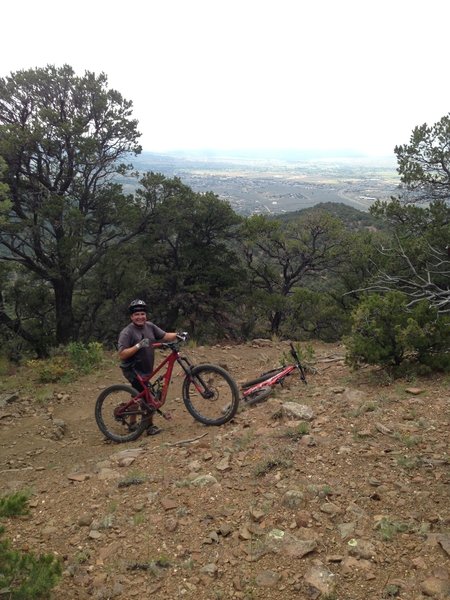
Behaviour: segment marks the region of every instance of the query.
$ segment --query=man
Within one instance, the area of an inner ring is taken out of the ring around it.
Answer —
[[[121,365],[124,375],[137,391],[142,391],[142,386],[136,377],[134,370],[138,371],[140,375],[148,375],[153,371],[154,355],[153,342],[172,342],[177,340],[177,332],[166,332],[147,319],[147,304],[142,300],[137,299],[132,301],[129,306],[129,311],[131,322],[119,333],[118,348]],[[148,423],[147,435],[155,435],[161,432],[160,428],[153,424],[153,417],[151,416]]]

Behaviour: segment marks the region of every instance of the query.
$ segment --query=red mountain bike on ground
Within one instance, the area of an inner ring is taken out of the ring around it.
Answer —
[[[249,405],[253,405],[261,402],[268,398],[274,391],[274,386],[278,384],[282,385],[286,377],[290,376],[296,369],[299,373],[301,381],[305,384],[307,383],[304,369],[300,362],[297,351],[291,341],[290,346],[290,353],[295,362],[286,366],[282,366],[264,373],[259,377],[241,385],[242,397],[245,404]]]
[[[170,415],[162,413],[161,408],[166,401],[175,363],[179,364],[185,374],[182,386],[182,398],[187,409],[194,418],[205,425],[221,425],[231,420],[238,409],[240,398],[238,387],[228,372],[219,366],[208,364],[193,365],[188,358],[180,353],[179,344],[185,339],[180,339],[176,342],[166,343],[154,343],[152,347],[170,350],[170,354],[164,358],[149,376],[143,377],[136,372],[137,378],[143,387],[143,391],[139,392],[129,385],[116,384],[103,390],[97,399],[95,407],[95,418],[100,431],[109,439],[116,442],[126,442],[136,440],[146,429],[151,415],[156,412],[170,420]],[[154,379],[165,366],[166,370]]]

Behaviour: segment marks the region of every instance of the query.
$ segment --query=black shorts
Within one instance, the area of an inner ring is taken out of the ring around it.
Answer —
[[[126,367],[121,367],[121,369],[125,378],[131,383],[132,387],[138,391],[139,392],[143,390],[143,386],[142,385],[137,378],[136,375],[137,370],[132,368]],[[143,373],[137,372],[142,376],[146,374]]]

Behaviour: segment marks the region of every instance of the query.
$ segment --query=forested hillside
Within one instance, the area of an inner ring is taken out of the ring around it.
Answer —
[[[360,231],[366,229],[380,230],[386,228],[387,225],[385,221],[368,212],[360,210],[343,203],[335,203],[329,202],[327,203],[320,203],[311,208],[306,208],[298,211],[294,211],[276,216],[275,218],[281,222],[286,223],[306,214],[313,213],[318,210],[326,212],[342,222],[347,230],[351,230]]]
[[[0,80],[0,347],[6,361],[19,361],[28,356],[43,357],[73,341],[84,343],[96,340],[113,349],[119,328],[127,322],[126,307],[132,297],[143,297],[151,307],[151,316],[167,330],[186,329],[198,343],[221,340],[240,341],[258,337],[332,340],[346,339],[351,363],[371,362],[388,366],[416,362],[431,369],[448,367],[450,293],[449,288],[449,116],[431,127],[416,127],[409,144],[395,148],[402,185],[397,198],[373,204],[370,215],[333,202],[278,217],[256,215],[245,218],[211,192],[196,193],[180,179],[153,172],[137,175],[128,159],[140,153],[138,123],[132,118],[132,103],[108,87],[106,76],[88,73],[78,78],[70,67],[48,67],[13,74]],[[127,194],[118,181],[122,177],[136,177],[136,191]]]

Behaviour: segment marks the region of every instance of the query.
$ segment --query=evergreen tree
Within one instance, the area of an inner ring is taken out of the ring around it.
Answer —
[[[112,183],[112,177],[128,172],[131,167],[120,163],[131,154],[139,153],[137,122],[132,117],[132,103],[126,100],[116,91],[108,88],[106,75],[86,72],[84,76],[77,77],[71,67],[66,65],[58,69],[54,66],[17,72],[0,80],[0,155],[6,164],[3,183],[9,186],[10,205],[6,222],[0,222],[0,261],[13,263],[38,276],[53,292],[57,343],[65,343],[74,337],[76,327],[73,309],[73,296],[80,281],[99,261],[111,247],[123,244],[143,231],[151,213],[151,208],[124,196],[120,185]],[[0,322],[18,331],[26,331],[26,325],[11,318],[4,305],[0,303]],[[0,198],[0,206],[6,201]]]

